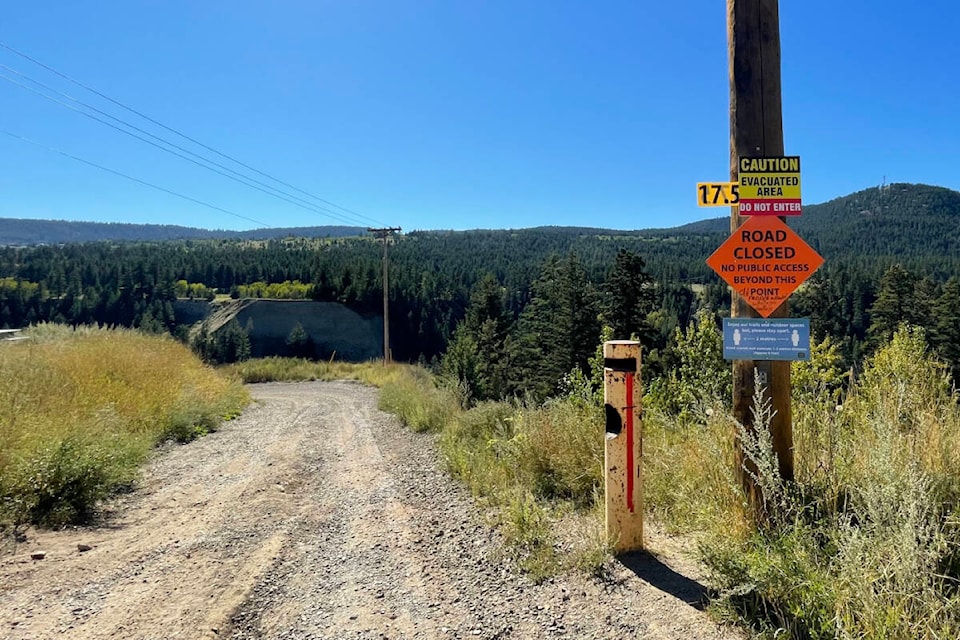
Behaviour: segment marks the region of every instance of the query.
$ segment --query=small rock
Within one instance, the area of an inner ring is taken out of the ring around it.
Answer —
[[[77,546],[78,551],[82,553],[82,552],[86,552],[92,550],[92,546],[90,545],[84,544],[82,543],[78,543]]]
[[[31,552],[30,556],[32,560],[43,560],[45,557],[45,552],[41,551],[33,551],[35,552]]]

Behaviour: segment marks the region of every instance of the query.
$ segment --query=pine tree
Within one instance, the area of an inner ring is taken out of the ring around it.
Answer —
[[[897,263],[890,267],[882,276],[880,289],[876,301],[870,309],[870,324],[868,333],[872,343],[875,347],[890,340],[897,329],[902,324],[924,327],[930,316],[924,314],[923,304],[919,304],[916,292],[918,281],[917,277]]]
[[[654,279],[645,271],[646,265],[641,255],[620,248],[603,287],[603,321],[613,329],[614,339],[631,339],[634,335],[640,340],[646,351],[652,348],[656,332],[648,321],[647,316],[657,308],[658,295]]]
[[[475,286],[464,319],[458,326],[442,363],[444,373],[460,382],[473,399],[495,399],[502,398],[509,393],[509,376],[513,359],[511,333],[513,329],[513,318],[505,308],[503,288],[492,274],[487,274]]]
[[[933,314],[935,318],[934,328],[930,333],[930,339],[939,354],[951,368],[954,384],[960,383],[960,281],[955,277],[947,281],[942,288],[942,292],[933,305]]]
[[[554,255],[547,261],[539,277],[532,285],[533,297],[520,317],[520,335],[522,355],[522,364],[515,369],[520,378],[513,380],[518,392],[531,394],[538,399],[543,399],[558,391],[560,380],[574,368],[587,372],[588,361],[595,349],[600,333],[598,296],[576,254],[571,252],[563,262]]]
[[[297,322],[286,339],[286,343],[291,357],[306,358],[312,358],[315,354],[315,350],[313,341],[300,322]]]

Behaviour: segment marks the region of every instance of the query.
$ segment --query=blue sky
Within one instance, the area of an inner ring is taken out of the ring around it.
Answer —
[[[32,1],[5,6],[0,41],[194,138],[279,179],[370,218],[357,220],[412,229],[526,227],[550,224],[629,229],[672,226],[724,214],[724,210],[695,207],[695,182],[726,179],[728,168],[728,93],[724,2],[718,0],[671,3],[601,0],[591,3],[561,0],[278,0]],[[820,202],[882,182],[921,182],[960,189],[960,86],[954,67],[960,59],[960,4],[936,0],[910,6],[883,0],[781,2],[784,126],[787,153],[802,156],[804,203]],[[267,196],[159,151],[8,82],[0,80],[0,128],[271,226],[339,224],[339,220]],[[0,216],[169,224],[238,229],[263,226],[162,193],[0,134]],[[5,50],[0,50],[0,63],[178,144],[195,147]]]

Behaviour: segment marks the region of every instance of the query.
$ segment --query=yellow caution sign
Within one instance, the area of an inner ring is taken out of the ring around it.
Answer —
[[[800,156],[784,156],[782,157],[740,157],[739,162],[739,214],[750,216],[777,216],[800,215],[802,211],[800,179]]]

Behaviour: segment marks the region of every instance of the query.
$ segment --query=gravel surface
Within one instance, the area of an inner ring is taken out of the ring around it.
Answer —
[[[614,562],[606,580],[572,574],[535,585],[503,559],[500,537],[487,525],[468,493],[444,472],[432,435],[414,434],[375,408],[377,391],[356,383],[311,383],[251,385],[257,404],[219,431],[190,444],[165,446],[148,466],[136,490],[111,502],[96,526],[57,532],[28,531],[26,539],[0,557],[0,638],[330,638],[642,638],[654,640],[744,637],[738,631],[713,624],[698,607],[702,594],[695,567],[671,538],[650,531],[647,542],[657,555],[642,554]]]

